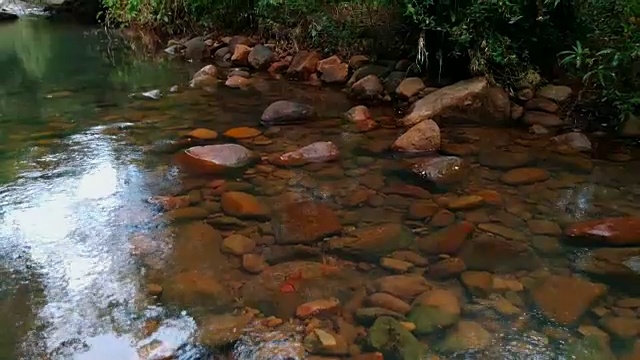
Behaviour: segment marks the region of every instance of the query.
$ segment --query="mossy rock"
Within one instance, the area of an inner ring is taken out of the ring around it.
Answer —
[[[615,360],[616,356],[612,352],[610,348],[598,336],[590,335],[583,338],[572,341],[568,344],[566,350],[568,359],[593,360]]]
[[[429,334],[452,325],[456,323],[459,319],[459,314],[455,314],[447,312],[435,307],[422,305],[416,305],[410,312],[407,317],[408,320],[416,325],[415,333],[422,335]]]
[[[370,346],[383,354],[385,360],[417,360],[426,359],[429,354],[427,346],[419,341],[405,328],[396,320],[390,317],[383,316],[378,318],[370,329],[368,338]]]

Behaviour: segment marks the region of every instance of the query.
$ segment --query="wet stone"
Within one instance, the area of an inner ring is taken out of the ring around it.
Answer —
[[[401,299],[389,294],[383,293],[374,293],[367,298],[367,303],[372,307],[377,307],[386,309],[390,310],[399,314],[405,315],[411,310],[411,306],[407,303]]]
[[[500,178],[501,181],[507,184],[512,185],[524,185],[531,184],[547,180],[550,176],[546,170],[538,168],[517,168],[509,171],[503,174]]]
[[[455,224],[443,229],[438,231],[424,238],[418,239],[416,243],[418,247],[422,252],[433,255],[440,254],[447,254],[452,255],[456,254],[464,242],[473,232],[475,228],[473,224],[466,222]]]
[[[468,165],[461,158],[450,156],[441,156],[429,158],[415,164],[411,167],[411,171],[423,179],[437,185],[444,186],[460,182],[466,178],[468,171]]]
[[[339,300],[335,298],[331,298],[327,299],[316,300],[309,302],[303,304],[297,307],[296,312],[296,316],[303,319],[315,316],[325,315],[336,311],[340,305]]]
[[[532,219],[527,222],[528,227],[532,234],[541,235],[553,235],[557,236],[562,234],[562,230],[558,224],[554,222],[547,220],[536,220]]]
[[[229,191],[222,194],[221,201],[222,210],[228,215],[239,218],[260,219],[268,219],[270,215],[269,209],[259,200],[254,196],[247,193],[235,191]]]
[[[466,271],[466,265],[462,259],[453,257],[442,260],[430,265],[426,277],[430,279],[441,280],[456,277],[460,274]]]
[[[255,242],[251,239],[245,236],[237,234],[234,234],[224,239],[223,241],[221,250],[225,253],[227,253],[239,256],[250,253],[254,250],[256,246]]]
[[[245,254],[242,258],[242,266],[244,270],[252,274],[258,274],[265,270],[268,266],[264,259],[261,255],[253,254]]]
[[[306,201],[291,204],[280,210],[275,215],[272,221],[272,225],[273,231],[276,237],[276,242],[280,244],[307,244],[317,242],[328,236],[339,234],[342,230],[342,226],[336,214],[327,205],[317,202]]]
[[[537,268],[540,264],[540,260],[536,255],[532,248],[525,244],[517,241],[503,239],[486,235],[480,235],[465,242],[458,255],[465,263],[468,269],[476,270],[499,271],[529,270]]]
[[[478,160],[481,165],[497,169],[510,169],[525,166],[533,159],[529,153],[508,151],[504,150],[486,150],[481,152],[478,157]]]
[[[362,325],[369,326],[375,322],[377,318],[384,317],[389,317],[393,318],[397,320],[405,320],[406,318],[402,315],[393,311],[384,308],[374,307],[367,307],[365,308],[360,308],[356,310],[355,315],[356,320]]]
[[[396,259],[390,258],[380,258],[380,266],[385,269],[398,273],[403,273],[408,272],[413,269],[414,265],[412,263]]]

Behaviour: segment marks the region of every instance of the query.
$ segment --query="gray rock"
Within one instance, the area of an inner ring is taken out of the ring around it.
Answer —
[[[545,98],[556,101],[556,102],[560,103],[564,102],[569,99],[572,93],[572,89],[567,86],[551,85],[547,85],[538,90],[536,95]]]
[[[310,120],[313,115],[313,107],[309,105],[283,100],[277,101],[268,106],[264,111],[261,117],[261,122],[265,125],[284,125],[304,122]]]
[[[261,70],[268,68],[273,61],[275,57],[274,53],[269,47],[262,45],[257,45],[250,51],[248,59],[249,63],[253,68]]]

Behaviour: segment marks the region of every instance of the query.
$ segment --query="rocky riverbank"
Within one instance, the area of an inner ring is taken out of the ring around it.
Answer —
[[[562,120],[561,109],[571,95],[570,87],[526,83],[512,96],[479,77],[437,88],[428,86],[428,79],[408,76],[407,61],[384,65],[368,63],[362,55],[346,61],[304,50],[288,58],[243,36],[220,40],[198,39],[166,49],[193,59],[211,56],[215,64],[205,66],[193,76],[188,89],[180,86],[167,99],[187,101],[193,93],[204,98],[225,86],[247,95],[282,77],[303,82],[311,89],[321,84],[343,87],[353,106],[339,117],[326,115],[317,104],[287,97],[274,100],[251,125],[213,119],[204,127],[179,126],[180,135],[151,150],[168,154],[183,173],[180,189],[150,198],[159,222],[169,224],[169,233],[152,238],[140,233],[131,238],[132,249],[145,267],[149,300],[194,310],[200,328],[194,341],[227,359],[445,359],[472,356],[489,359],[529,357],[591,359],[634,359],[640,357],[640,302],[632,290],[638,279],[640,193],[624,168],[638,163],[640,152],[622,145],[611,146],[604,156],[597,151],[598,137],[574,131]],[[402,115],[390,114],[382,104],[392,101],[408,109]],[[143,116],[109,115],[115,119],[138,121],[163,115],[154,113]],[[163,348],[161,342],[140,350],[149,358]],[[170,243],[171,251],[159,262],[163,242]],[[147,331],[154,332],[159,322],[151,319]],[[138,105],[142,109],[149,107],[142,99]],[[129,130],[107,129],[114,134]]]

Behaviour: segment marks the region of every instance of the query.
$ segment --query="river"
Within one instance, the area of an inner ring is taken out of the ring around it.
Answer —
[[[428,280],[447,290],[443,298],[433,298],[430,307],[454,307],[435,329],[419,335],[442,359],[604,359],[603,355],[621,358],[632,349],[635,334],[640,334],[640,303],[633,288],[618,287],[615,278],[591,279],[578,264],[590,256],[589,250],[566,247],[561,241],[561,226],[596,216],[640,215],[637,155],[631,147],[628,157],[612,161],[571,154],[532,162],[552,174],[549,180],[521,186],[506,185],[498,180],[511,163],[523,162],[512,152],[544,153],[546,143],[520,129],[456,127],[443,131],[451,144],[448,151],[471,159],[473,165],[464,186],[442,190],[424,186],[399,166],[401,162],[383,150],[400,131],[390,125],[364,134],[343,129],[339,117],[354,104],[340,91],[273,80],[257,74],[249,91],[219,87],[209,91],[189,89],[186,83],[202,65],[134,52],[103,32],[93,29],[26,18],[0,27],[0,295],[0,359],[156,360],[171,355],[178,359],[305,359],[298,350],[310,326],[328,329],[351,345],[316,359],[343,358],[369,348],[353,318],[364,324],[373,315],[355,310],[366,306],[379,312],[384,296],[364,298],[382,287],[379,280],[410,264],[411,272],[426,272]],[[320,251],[314,246],[277,244],[278,230],[265,220],[272,216],[231,214],[220,200],[221,192],[252,193],[273,213],[273,218],[306,234],[323,230],[337,213],[342,233],[400,243],[408,236],[423,240],[441,229],[447,242],[470,241],[459,234],[477,226],[473,238],[483,239],[457,255],[453,252],[397,253],[400,264],[382,266],[358,252]],[[243,172],[196,176],[176,166],[174,154],[191,143],[184,137],[195,128],[213,129],[219,134],[214,143],[237,142],[264,156],[290,150],[315,142],[330,140],[341,149],[341,161],[286,169],[262,163]],[[261,113],[271,103],[282,98],[314,105],[320,119],[314,124],[264,129],[258,124]],[[229,313],[246,307],[257,308],[265,318],[244,333],[233,348],[214,348]],[[306,301],[336,297],[346,307],[337,318],[289,322],[297,306]],[[246,271],[247,265],[222,243],[222,239],[241,235],[251,243],[244,252],[263,253],[272,270]],[[160,195],[188,202],[190,212],[164,214],[150,199]],[[263,134],[236,140],[220,134],[245,125]],[[395,114],[392,109],[373,108],[374,117],[389,125]],[[291,208],[291,204],[309,204],[320,218],[309,220],[304,206]],[[498,148],[492,157],[478,165],[476,154]],[[140,95],[157,88],[164,94],[157,101]],[[288,211],[302,218],[297,224],[276,215]],[[446,331],[437,329],[453,326],[450,317],[466,320]],[[459,268],[456,255],[465,260],[468,271]],[[291,284],[286,279],[298,276],[307,282]],[[559,316],[560,321],[549,321],[548,311]]]

